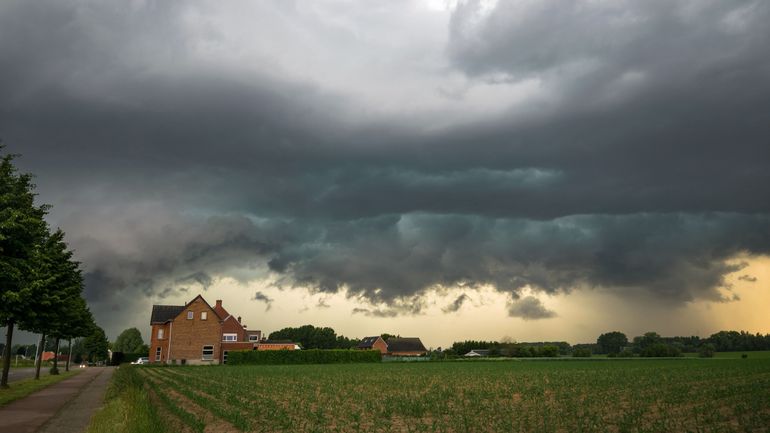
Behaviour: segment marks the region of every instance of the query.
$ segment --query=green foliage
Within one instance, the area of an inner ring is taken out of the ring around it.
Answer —
[[[305,325],[295,328],[289,327],[274,332],[269,335],[269,340],[284,341],[288,341],[298,343],[305,349],[349,349],[356,346],[361,340],[352,339],[342,336],[337,336],[334,330],[329,327],[316,327],[312,325]]]
[[[599,350],[599,353],[606,354],[619,354],[623,348],[628,345],[628,339],[624,333],[617,331],[613,331],[606,333],[600,335],[597,340],[597,346]]]
[[[573,351],[572,356],[575,357],[591,357],[592,353],[590,349],[586,348],[578,348]]]
[[[642,357],[679,357],[683,355],[680,350],[674,346],[661,343],[654,343],[645,347],[640,351],[639,355]]]
[[[91,333],[83,339],[83,348],[85,355],[85,359],[92,361],[98,361],[107,359],[108,355],[108,341],[104,332],[103,329],[97,326],[93,326]]]
[[[93,415],[86,433],[165,433],[169,430],[163,418],[158,414],[156,406],[151,402],[148,392],[144,387],[144,381],[134,368],[130,366],[123,366],[115,370],[105,400],[105,405]]]
[[[230,351],[228,355],[228,365],[244,365],[248,364],[257,365],[282,364],[324,364],[347,363],[356,363],[381,362],[381,352],[374,350],[329,350],[310,349],[302,350]]]
[[[120,333],[115,341],[112,345],[112,351],[115,352],[132,353],[137,352],[141,352],[144,345],[143,339],[139,330],[135,328],[129,328]]]
[[[714,345],[710,343],[705,343],[707,344],[702,345],[698,353],[701,358],[713,358],[716,351],[716,349]]]

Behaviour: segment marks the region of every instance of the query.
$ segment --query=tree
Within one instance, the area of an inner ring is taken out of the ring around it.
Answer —
[[[655,332],[646,332],[644,335],[635,337],[633,343],[635,351],[641,352],[655,345],[663,344],[661,336]]]
[[[0,379],[0,387],[7,388],[11,354],[13,331],[17,322],[32,313],[30,305],[35,298],[30,282],[31,272],[34,265],[31,259],[35,251],[41,244],[47,228],[44,218],[48,209],[47,205],[36,206],[34,188],[31,174],[19,174],[13,163],[14,155],[6,154],[0,161],[0,321],[6,328],[6,340],[4,349],[2,375]],[[0,144],[0,152],[4,148]]]
[[[316,327],[312,325],[305,325],[297,328],[286,328],[273,332],[269,336],[269,340],[286,340],[300,344],[305,349],[336,349],[334,348],[346,349],[350,348],[354,341],[342,336],[338,337],[333,329],[329,327]]]
[[[83,346],[85,353],[85,358],[90,361],[106,360],[108,356],[108,341],[102,328],[94,324],[83,342]]]
[[[624,333],[617,331],[614,331],[606,333],[600,335],[597,340],[597,345],[601,354],[618,354],[624,347],[628,345],[628,339]]]
[[[142,352],[144,344],[140,331],[135,327],[133,328],[129,328],[123,331],[117,338],[113,344],[112,347],[113,352],[134,353]]]

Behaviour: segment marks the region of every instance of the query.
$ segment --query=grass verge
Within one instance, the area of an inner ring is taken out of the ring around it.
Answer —
[[[144,383],[142,378],[133,366],[122,366],[115,371],[105,398],[105,404],[91,419],[87,433],[166,433],[168,429],[164,420],[160,417],[149,396],[143,387]]]
[[[60,375],[42,375],[38,381],[32,378],[10,383],[10,388],[6,389],[0,389],[0,406],[3,406],[13,401],[27,396],[37,391],[80,373],[80,370],[72,370],[68,372],[61,371]]]

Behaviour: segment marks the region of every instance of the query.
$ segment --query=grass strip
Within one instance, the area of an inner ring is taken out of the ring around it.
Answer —
[[[10,388],[6,389],[0,389],[0,406],[3,406],[13,401],[27,396],[37,391],[80,373],[80,370],[72,370],[68,372],[63,372],[58,375],[47,375],[43,376],[38,380],[31,378],[16,382],[10,384]]]
[[[168,429],[166,424],[150,401],[149,397],[143,386],[144,382],[134,367],[128,366],[121,366],[114,373],[105,398],[105,405],[91,419],[87,433],[167,433]]]

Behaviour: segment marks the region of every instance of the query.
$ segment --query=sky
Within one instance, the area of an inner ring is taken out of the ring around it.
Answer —
[[[85,298],[109,338],[134,325],[148,337],[152,304],[182,304],[201,293],[210,303],[219,298],[250,327],[268,332],[309,323],[352,337],[387,333],[421,337],[429,348],[465,339],[564,340],[574,343],[594,341],[601,332],[619,330],[632,336],[653,330],[665,335],[707,335],[725,328],[770,333],[764,313],[770,300],[770,35],[770,3],[759,0],[576,0],[348,1],[342,0],[178,1],[7,0],[0,4],[0,136],[22,170],[35,173],[40,202],[53,205],[48,222],[63,229],[85,272]]]

